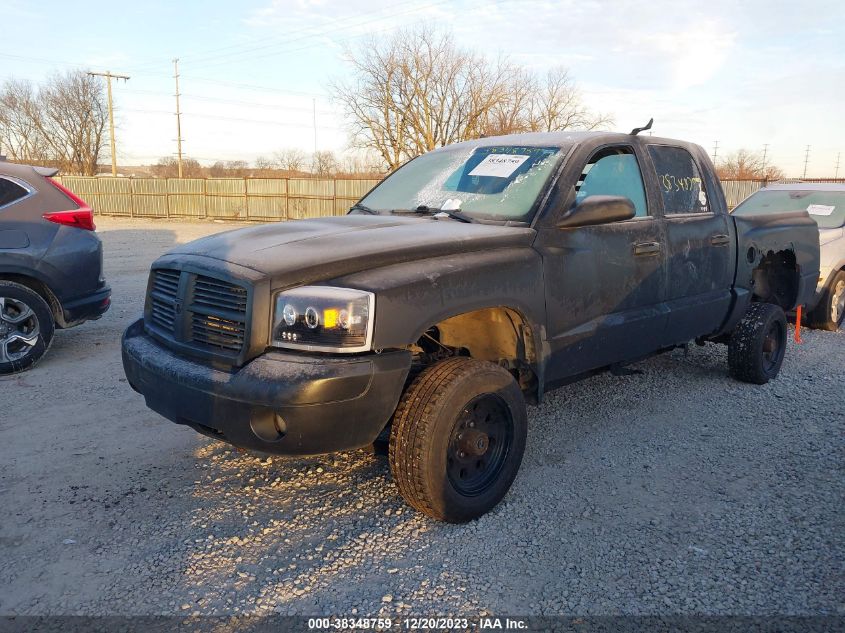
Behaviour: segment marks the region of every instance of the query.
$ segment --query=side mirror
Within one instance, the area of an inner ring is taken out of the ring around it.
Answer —
[[[557,224],[557,228],[570,228],[582,226],[597,225],[630,219],[636,216],[636,210],[632,201],[628,197],[617,196],[593,195],[587,197],[564,215]]]

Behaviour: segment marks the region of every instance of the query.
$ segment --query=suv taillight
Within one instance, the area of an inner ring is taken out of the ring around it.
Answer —
[[[47,213],[43,214],[43,218],[49,221],[59,224],[92,231],[96,228],[94,222],[93,211],[90,206],[75,194],[57,182],[49,178],[45,178],[49,183],[60,191],[74,203],[79,207],[76,209]]]

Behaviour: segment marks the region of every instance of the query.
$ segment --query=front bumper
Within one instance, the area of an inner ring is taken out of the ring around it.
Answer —
[[[397,404],[410,368],[411,356],[406,350],[361,356],[321,356],[269,351],[233,373],[223,371],[174,353],[145,334],[142,319],[128,327],[122,339],[123,364],[130,385],[144,396],[148,407],[174,422],[187,425],[204,434],[240,447],[272,453],[294,455],[327,453],[363,447],[373,442],[388,422]]]

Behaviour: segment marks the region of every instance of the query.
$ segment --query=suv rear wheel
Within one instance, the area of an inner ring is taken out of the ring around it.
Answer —
[[[744,317],[732,332],[728,347],[728,361],[730,374],[735,378],[742,381],[757,384],[764,384],[778,375],[784,358],[787,342],[787,324],[785,314],[779,306],[767,303],[752,303],[748,309]]]
[[[469,521],[490,511],[507,493],[518,471],[524,451],[527,431],[527,414],[522,392],[510,373],[497,364],[457,356],[440,362],[424,370],[405,391],[393,419],[389,449],[391,472],[404,499],[414,508],[436,519],[456,523]]]
[[[825,290],[818,305],[813,312],[810,320],[813,327],[833,331],[837,330],[842,324],[845,316],[845,271],[839,271]]]
[[[16,373],[32,367],[46,352],[52,340],[55,327],[53,317],[48,305],[42,297],[26,286],[12,282],[0,281],[0,375]]]

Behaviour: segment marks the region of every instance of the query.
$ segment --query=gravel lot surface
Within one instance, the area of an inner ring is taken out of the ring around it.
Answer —
[[[168,247],[233,225],[99,219],[114,304],[103,320],[58,333],[48,356],[30,373],[0,379],[0,614],[206,614],[267,613],[360,615],[597,614],[845,614],[845,468],[845,361],[845,333],[803,331],[804,345],[791,344],[779,380],[761,387],[737,383],[726,377],[726,349],[716,345],[675,352],[637,365],[642,375],[598,377],[557,390],[530,412],[528,445],[522,469],[507,499],[492,513],[466,526],[440,525],[409,510],[398,496],[385,459],[362,452],[312,458],[278,458],[242,453],[157,417],[123,379],[118,335],[140,313],[149,263]]]

